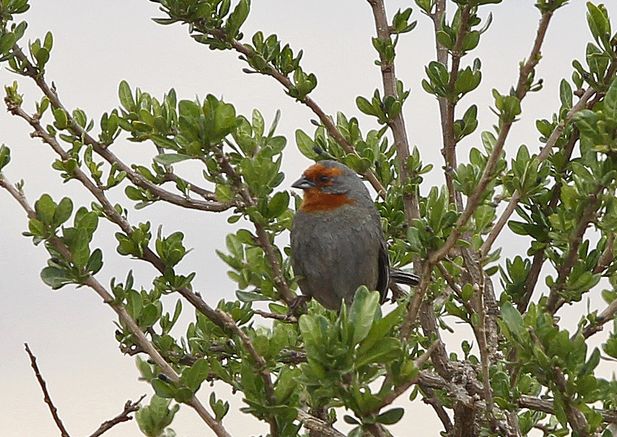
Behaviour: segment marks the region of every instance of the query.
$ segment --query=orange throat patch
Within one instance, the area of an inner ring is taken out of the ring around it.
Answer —
[[[333,194],[323,193],[319,188],[311,188],[304,191],[304,198],[300,209],[305,212],[309,212],[328,211],[336,209],[344,205],[355,203],[345,194]]]

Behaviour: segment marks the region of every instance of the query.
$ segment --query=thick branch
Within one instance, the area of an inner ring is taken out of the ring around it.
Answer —
[[[472,395],[481,393],[483,389],[481,382],[474,382],[466,388],[454,382],[445,380],[439,376],[429,371],[420,371],[418,378],[418,384],[434,389],[441,390],[445,390],[455,401],[471,405],[477,402],[482,409],[483,407],[483,401],[479,401]],[[519,407],[535,411],[541,411],[550,414],[555,414],[553,401],[549,399],[542,399],[535,397],[522,394],[518,400]],[[609,410],[595,409],[602,417],[604,423],[617,423],[617,411]]]
[[[46,383],[40,371],[36,362],[36,358],[30,349],[28,344],[24,343],[25,349],[30,359],[31,366],[34,371],[36,378],[43,393],[44,397],[44,402],[47,404],[57,428],[60,432],[62,437],[70,437],[61,419],[58,414],[57,409],[54,404],[51,398],[47,389]],[[0,184],[2,183],[2,179],[0,177]]]

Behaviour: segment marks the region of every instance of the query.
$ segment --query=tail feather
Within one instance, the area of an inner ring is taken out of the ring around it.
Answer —
[[[398,284],[402,284],[412,286],[417,286],[420,282],[420,278],[415,274],[396,269],[390,269],[390,280]]]

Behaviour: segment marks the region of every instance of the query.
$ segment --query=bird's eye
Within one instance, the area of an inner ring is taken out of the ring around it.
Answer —
[[[327,176],[323,175],[319,177],[319,181],[322,182],[327,182],[331,179]]]

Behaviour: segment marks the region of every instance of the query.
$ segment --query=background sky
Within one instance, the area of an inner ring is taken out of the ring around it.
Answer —
[[[119,413],[125,401],[152,391],[138,379],[133,359],[120,354],[113,336],[115,315],[91,290],[66,287],[53,293],[38,278],[47,258],[45,251],[20,235],[27,228],[23,212],[5,192],[0,192],[0,293],[3,311],[0,320],[0,386],[1,436],[42,437],[58,435],[22,348],[26,340],[39,359],[39,364],[63,421],[73,436],[91,434],[101,422]],[[31,0],[31,9],[25,16],[30,25],[25,40],[41,37],[50,29],[56,39],[47,71],[67,108],[83,108],[94,119],[117,106],[117,85],[123,79],[158,97],[174,86],[179,98],[203,97],[210,92],[234,104],[239,113],[247,115],[257,107],[270,123],[277,109],[283,111],[279,131],[290,140],[284,162],[285,190],[308,163],[295,149],[293,132],[298,128],[312,133],[310,121],[314,114],[285,95],[272,78],[241,73],[242,63],[233,52],[211,52],[188,37],[185,27],[156,25],[150,18],[160,16],[155,4],[144,0],[59,0],[51,1]],[[244,30],[247,36],[260,29],[266,34],[275,33],[296,50],[304,49],[303,69],[317,74],[320,83],[312,96],[330,115],[338,111],[358,116],[365,131],[375,125],[355,109],[355,96],[369,96],[382,83],[371,44],[374,28],[370,7],[366,1],[338,0],[291,1],[277,0],[256,0]],[[461,102],[461,112],[474,102],[479,106],[479,130],[459,147],[459,160],[464,161],[470,146],[480,147],[479,132],[490,129],[497,120],[490,111],[492,87],[504,93],[516,82],[519,62],[529,53],[539,17],[532,0],[507,0],[501,5],[482,8],[494,12],[494,21],[475,52],[463,60],[466,65],[476,56],[482,59],[483,82],[480,88]],[[544,78],[544,91],[528,95],[523,104],[523,119],[515,124],[505,150],[511,154],[522,143],[537,151],[539,145],[534,125],[537,118],[549,118],[558,106],[558,87],[561,77],[570,77],[572,59],[582,57],[589,35],[585,19],[585,1],[574,0],[555,15],[548,34],[537,76]],[[213,252],[224,247],[224,236],[229,230],[224,214],[203,214],[155,204],[144,211],[130,211],[131,222],[151,220],[154,228],[162,224],[164,232],[185,231],[187,247],[195,248],[180,266],[184,272],[197,271],[195,287],[212,306],[221,298],[234,299],[234,287],[226,275],[226,267]],[[429,19],[414,10],[419,27],[399,40],[396,71],[412,93],[405,106],[410,142],[421,150],[424,161],[436,164],[422,189],[426,193],[432,184],[442,185],[439,120],[436,100],[420,88],[425,65],[434,58],[434,46]],[[4,173],[11,181],[26,180],[25,191],[32,202],[45,191],[55,198],[69,195],[77,206],[92,201],[76,181],[64,184],[50,165],[55,156],[46,145],[30,139],[28,125],[0,110],[0,142],[11,147],[13,160]],[[154,274],[152,267],[117,256],[112,226],[102,221],[94,243],[105,250],[105,265],[99,277],[105,285],[113,275],[122,280],[129,268],[134,270],[137,283],[147,286]],[[437,435],[441,427],[429,408],[416,401],[393,431],[398,435]],[[239,412],[231,412],[224,422],[231,434],[242,437],[266,432],[264,425]],[[190,409],[182,407],[173,426],[179,436],[212,435]],[[119,140],[113,150],[129,162],[150,162],[154,148]],[[3,86],[17,80],[25,97],[25,108],[32,109],[40,95],[29,81],[2,69],[0,79]],[[528,247],[524,241],[501,239],[506,255],[524,254]],[[134,423],[117,425],[107,436],[141,436]],[[387,5],[390,17],[399,8],[409,7],[411,1],[391,1]],[[450,336],[449,347],[455,350],[467,331]],[[238,394],[231,399],[232,411],[242,404]],[[115,189],[111,198],[123,202],[122,189]],[[206,403],[211,387],[203,387],[201,397]],[[194,171],[189,164],[178,168]]]

